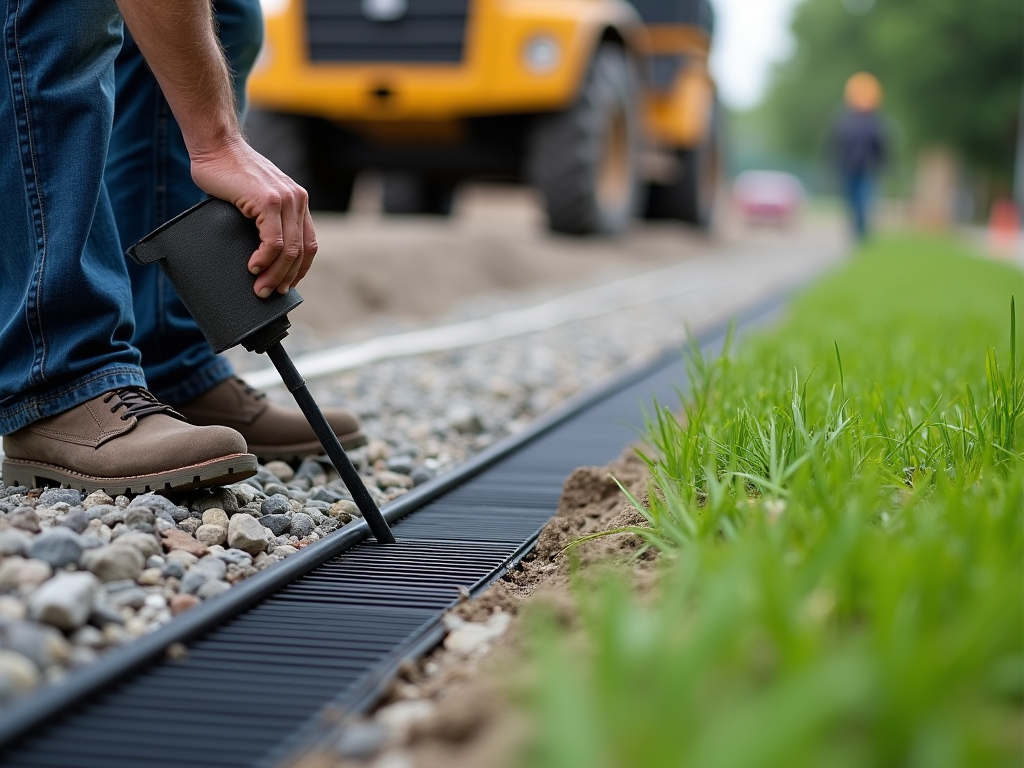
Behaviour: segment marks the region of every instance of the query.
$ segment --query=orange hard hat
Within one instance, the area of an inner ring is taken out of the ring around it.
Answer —
[[[882,88],[876,77],[867,72],[857,72],[847,80],[845,88],[845,101],[853,109],[859,111],[870,111],[876,109],[882,103]]]

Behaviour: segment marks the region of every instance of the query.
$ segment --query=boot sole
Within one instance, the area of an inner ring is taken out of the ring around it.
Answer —
[[[121,477],[95,477],[46,463],[5,458],[2,467],[3,482],[7,485],[19,485],[31,488],[56,485],[70,487],[87,493],[102,490],[111,495],[131,495],[149,492],[166,493],[234,483],[256,475],[258,469],[256,456],[248,453],[230,455],[197,464],[187,466],[168,471],[144,475]]]
[[[323,454],[324,450],[320,442],[315,440],[302,443],[287,445],[275,445],[261,446],[250,443],[246,445],[250,452],[258,457],[260,461],[264,463],[276,460],[288,462],[299,460],[307,456]],[[367,445],[368,439],[362,431],[345,435],[338,436],[340,444],[347,451]]]

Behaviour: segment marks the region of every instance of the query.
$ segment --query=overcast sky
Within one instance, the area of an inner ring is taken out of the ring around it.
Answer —
[[[712,57],[712,67],[718,83],[723,102],[732,108],[745,108],[755,105],[763,96],[771,63],[785,58],[792,48],[788,25],[792,10],[799,0],[712,0],[717,14],[717,25]]]

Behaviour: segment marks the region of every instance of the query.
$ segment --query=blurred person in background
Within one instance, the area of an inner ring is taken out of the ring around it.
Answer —
[[[831,142],[832,154],[839,174],[843,192],[848,208],[855,238],[862,242],[870,232],[870,217],[876,179],[887,159],[887,142],[882,119],[878,111],[882,101],[882,89],[878,80],[868,72],[858,72],[849,78],[845,87],[845,107],[833,126]]]

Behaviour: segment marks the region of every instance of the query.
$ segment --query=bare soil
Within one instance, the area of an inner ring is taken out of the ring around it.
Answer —
[[[519,619],[524,607],[542,601],[570,626],[577,622],[569,583],[573,575],[601,565],[625,566],[643,589],[654,577],[655,551],[643,549],[643,540],[634,533],[611,534],[576,545],[567,553],[565,548],[586,535],[632,526],[641,527],[647,523],[625,498],[615,479],[644,503],[647,484],[647,467],[629,448],[617,460],[604,467],[583,467],[574,471],[565,482],[557,514],[543,530],[533,553],[478,597],[459,604],[445,620],[450,632],[443,645],[422,660],[408,663],[369,720],[343,721],[314,747],[291,763],[292,768],[502,768],[516,765],[530,739],[530,721],[515,703],[515,691],[528,675]],[[343,742],[346,729],[363,728],[379,725],[387,735],[371,753],[360,757],[340,754],[337,745]],[[496,631],[480,643],[463,643],[459,633],[466,628]],[[516,670],[515,680],[507,671]]]

